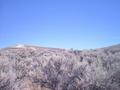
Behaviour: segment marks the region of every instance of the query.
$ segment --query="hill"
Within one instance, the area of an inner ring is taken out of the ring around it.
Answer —
[[[120,45],[118,45],[102,48],[91,50],[68,50],[56,48],[51,48],[34,46],[26,45],[17,45],[17,46],[0,49],[0,90],[120,90]]]

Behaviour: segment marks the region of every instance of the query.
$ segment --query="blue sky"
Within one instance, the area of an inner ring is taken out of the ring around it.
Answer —
[[[0,47],[5,47],[17,44],[28,44],[41,46],[52,47],[67,48],[82,49],[86,49],[103,47],[112,45],[120,43],[120,0],[0,0]]]

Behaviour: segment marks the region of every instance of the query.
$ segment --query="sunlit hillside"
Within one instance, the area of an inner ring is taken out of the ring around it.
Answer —
[[[91,50],[70,50],[55,48],[48,48],[35,46],[23,45],[16,45],[18,46],[0,49],[0,90],[120,90],[120,45],[113,46],[109,47]]]

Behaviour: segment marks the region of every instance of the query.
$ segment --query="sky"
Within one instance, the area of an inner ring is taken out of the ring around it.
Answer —
[[[120,44],[120,0],[0,0],[0,48],[11,46],[18,44],[33,45],[48,47],[64,48],[83,49],[91,49],[104,47],[113,45]]]

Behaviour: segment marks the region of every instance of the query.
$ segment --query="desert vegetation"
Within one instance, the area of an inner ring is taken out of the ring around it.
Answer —
[[[14,47],[4,48],[0,50],[0,90],[120,90],[120,45],[116,45],[118,46],[115,46],[104,48],[93,50],[81,50],[83,51],[77,50],[68,50],[56,48],[48,48],[32,46],[28,46]]]

